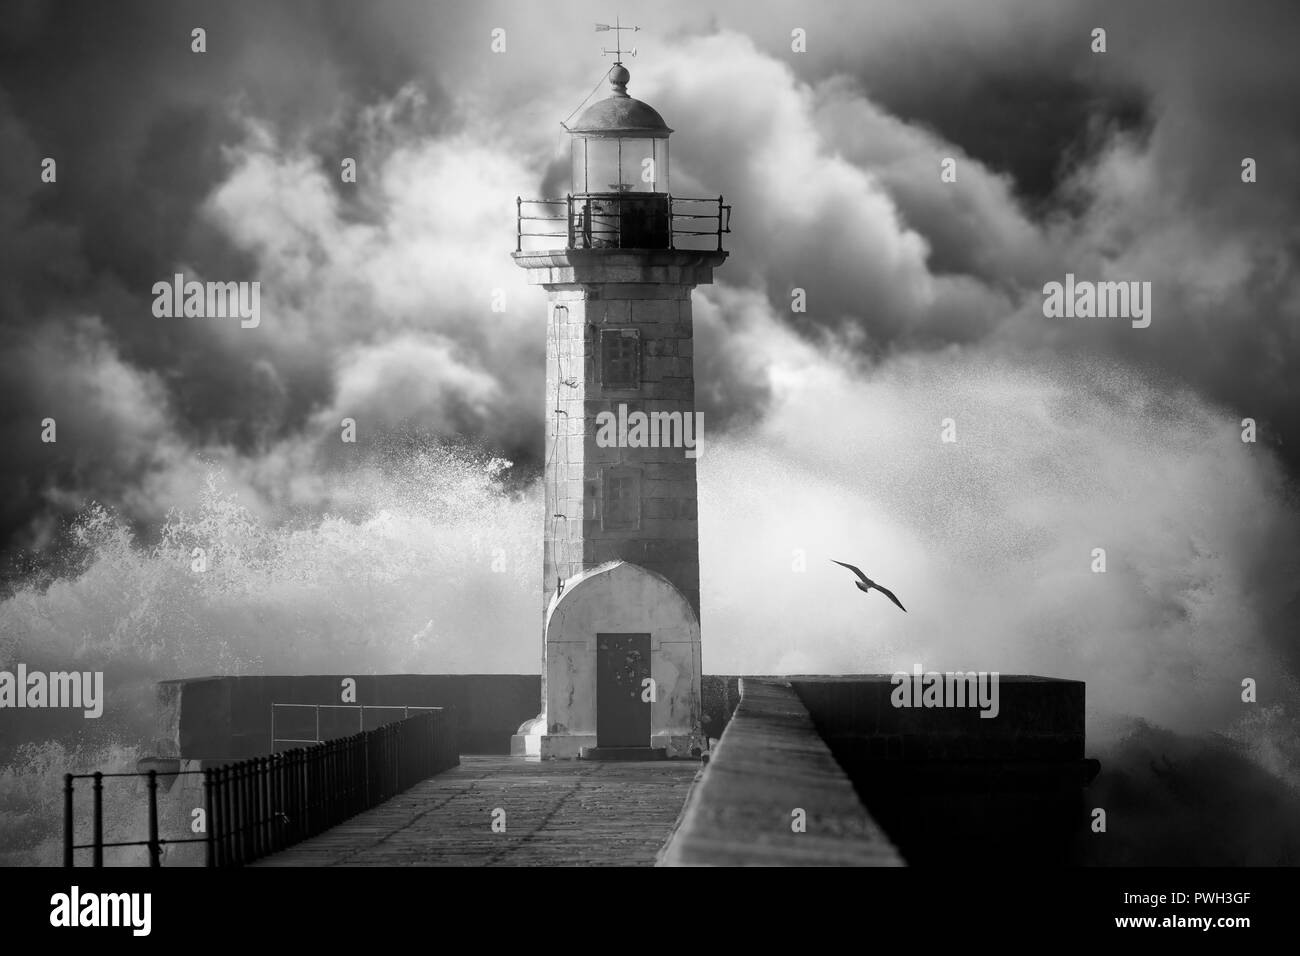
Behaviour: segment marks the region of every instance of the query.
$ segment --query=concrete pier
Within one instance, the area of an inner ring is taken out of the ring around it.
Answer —
[[[259,862],[264,866],[607,866],[651,865],[678,817],[700,763],[696,761],[615,762],[541,761],[505,756],[464,756],[460,766],[423,782],[382,805],[297,846]],[[493,832],[495,810],[504,810],[504,832]]]
[[[704,678],[703,725],[722,734],[702,771],[700,761],[546,761],[501,755],[461,755],[462,764],[325,833],[265,861],[265,865],[808,865],[941,865],[953,845],[1010,864],[1069,864],[1090,832],[1084,794],[1099,765],[1085,756],[1083,683],[1003,674],[997,719],[984,719],[977,708],[895,707],[890,675],[808,676]],[[270,739],[271,703],[288,698],[298,708],[333,691],[338,677],[225,679],[167,684],[166,745],[181,755],[149,762],[159,770],[223,764],[228,749]],[[531,708],[539,679],[508,675],[396,676],[358,682],[371,710],[337,709],[346,719],[379,719],[397,702],[469,704],[456,713],[472,739],[505,749],[511,715]],[[181,832],[202,797],[190,776],[174,786],[164,780],[167,832]],[[199,848],[173,847],[167,864],[199,863]],[[219,756],[186,752],[201,747]]]
[[[662,865],[806,865],[897,866],[903,863],[889,839],[865,810],[851,782],[816,731],[810,715],[788,682],[741,679],[742,699],[686,807],[681,822],[662,854]]]

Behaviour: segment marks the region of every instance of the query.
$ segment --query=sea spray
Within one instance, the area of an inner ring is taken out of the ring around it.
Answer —
[[[34,670],[104,670],[107,702],[103,720],[56,724],[14,723],[37,712],[5,710],[5,737],[0,742],[0,864],[57,864],[60,842],[62,773],[131,770],[152,741],[156,681],[219,674],[331,672],[536,672],[538,665],[541,501],[536,485],[513,490],[504,482],[505,461],[436,450],[389,457],[378,467],[351,470],[328,478],[331,512],[262,514],[229,489],[222,473],[213,471],[190,507],[172,512],[152,543],[144,543],[111,510],[91,504],[78,516],[67,538],[69,573],[44,584],[20,585],[0,603],[0,669],[25,661]],[[138,798],[117,790],[106,796],[111,825],[139,839]],[[93,743],[79,744],[86,723],[96,724]],[[195,570],[195,548],[207,557],[202,571]]]
[[[1300,524],[1279,468],[1267,453],[1239,446],[1232,416],[1185,394],[1166,395],[1135,374],[1087,365],[1035,369],[963,356],[888,362],[860,381],[829,376],[790,388],[762,426],[743,436],[716,436],[699,467],[703,648],[705,673],[887,673],[921,659],[941,668],[1042,674],[1088,681],[1089,751],[1110,759],[1094,795],[1104,797],[1108,780],[1132,781],[1133,812],[1161,807],[1171,845],[1210,826],[1225,834],[1218,860],[1231,863],[1232,840],[1251,844],[1259,860],[1300,845],[1280,821],[1294,810],[1296,690],[1287,674]],[[141,544],[111,512],[88,508],[77,529],[85,556],[47,587],[21,586],[0,604],[0,648],[40,666],[105,670],[108,687],[134,679],[135,716],[116,730],[127,753],[149,740],[153,680],[217,673],[537,671],[542,503],[537,485],[506,489],[499,464],[445,455],[411,454],[374,468],[318,477],[331,503],[303,514],[246,500],[213,475],[190,508],[173,514],[155,543]],[[38,852],[15,836],[32,828],[56,842],[60,756],[38,742],[4,772],[0,793],[8,818],[29,821],[0,835],[27,856]],[[1196,813],[1176,822],[1166,791],[1175,784],[1205,793],[1205,806],[1230,782],[1195,772],[1222,767],[1252,773],[1249,793],[1268,795],[1264,829],[1227,833],[1225,820]],[[909,615],[883,616],[804,554],[847,555],[909,595]],[[1254,720],[1235,692],[1242,676],[1270,676]],[[1104,575],[1091,571],[1090,552],[1100,544],[1112,558]],[[92,769],[93,755],[66,752],[67,769]],[[955,418],[957,443],[939,441],[939,422]],[[205,550],[206,570],[193,572],[194,548]],[[1175,741],[1193,754],[1181,771]]]

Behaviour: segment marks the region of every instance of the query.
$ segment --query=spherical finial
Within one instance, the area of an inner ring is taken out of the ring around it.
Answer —
[[[610,70],[609,77],[615,96],[627,96],[626,86],[630,78],[630,73],[621,63],[616,62]]]

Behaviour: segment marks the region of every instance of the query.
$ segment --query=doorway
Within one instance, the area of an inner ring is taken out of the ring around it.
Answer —
[[[625,634],[597,633],[597,745],[601,747],[649,747],[651,734],[651,697],[646,682],[651,676],[650,633]]]

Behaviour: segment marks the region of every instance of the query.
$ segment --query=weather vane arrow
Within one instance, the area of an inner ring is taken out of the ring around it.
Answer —
[[[606,32],[611,31],[616,33],[616,49],[612,51],[602,48],[602,55],[608,55],[612,54],[616,56],[616,62],[621,62],[621,58],[625,53],[631,56],[635,56],[637,52],[635,48],[625,51],[621,47],[621,31],[639,32],[640,26],[623,26],[617,19],[615,25],[600,23],[595,24],[595,32]]]

